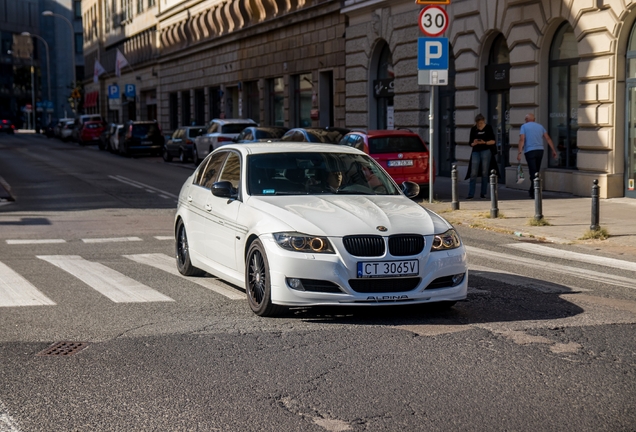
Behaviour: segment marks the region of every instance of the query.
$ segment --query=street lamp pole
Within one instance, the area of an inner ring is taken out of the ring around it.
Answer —
[[[72,57],[71,55],[72,62],[73,84],[73,89],[75,89],[77,84],[76,74],[75,57],[76,50],[75,45],[75,32],[71,21],[62,15],[54,13],[50,10],[42,11],[42,16],[51,16],[60,18],[64,20],[68,25],[71,31],[71,35]],[[76,106],[73,111],[77,112]]]
[[[40,40],[44,43],[47,59],[47,78],[48,100],[50,104],[52,102],[51,95],[51,84],[50,65],[50,61],[49,46],[45,39],[38,35],[32,34],[28,32],[23,32],[21,36],[27,36],[31,37],[32,36]],[[51,118],[51,113],[48,113],[48,119],[50,124]],[[46,109],[44,106],[42,110]]]

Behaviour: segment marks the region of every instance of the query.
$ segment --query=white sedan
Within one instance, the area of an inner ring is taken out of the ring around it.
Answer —
[[[256,315],[274,316],[289,307],[327,305],[387,305],[438,302],[438,306],[449,307],[466,297],[468,280],[466,252],[458,234],[445,219],[408,199],[417,195],[420,187],[407,181],[400,188],[372,158],[351,147],[302,143],[255,143],[224,146],[211,153],[181,188],[175,220],[176,253],[177,267],[182,275],[197,276],[207,272],[245,289],[249,305]]]

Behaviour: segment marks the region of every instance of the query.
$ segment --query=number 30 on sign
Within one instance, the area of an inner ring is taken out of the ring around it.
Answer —
[[[425,7],[420,13],[419,18],[419,26],[421,31],[426,35],[430,37],[436,37],[442,35],[448,27],[449,21],[446,11],[442,8],[435,5]]]

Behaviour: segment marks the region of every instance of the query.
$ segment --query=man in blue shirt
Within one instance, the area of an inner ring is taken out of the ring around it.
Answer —
[[[521,126],[517,160],[521,162],[521,154],[524,153],[527,162],[530,175],[530,185],[529,194],[530,198],[534,199],[534,180],[536,175],[540,170],[544,149],[543,139],[544,137],[552,151],[553,158],[557,158],[557,154],[552,141],[543,126],[535,122],[535,118],[534,114],[530,113],[525,116],[526,123]]]

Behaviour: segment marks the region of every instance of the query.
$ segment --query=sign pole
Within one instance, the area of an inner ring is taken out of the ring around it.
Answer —
[[[434,123],[435,117],[434,113],[435,101],[435,86],[431,85],[430,90],[429,123],[429,203],[433,203],[433,196],[434,162]]]

